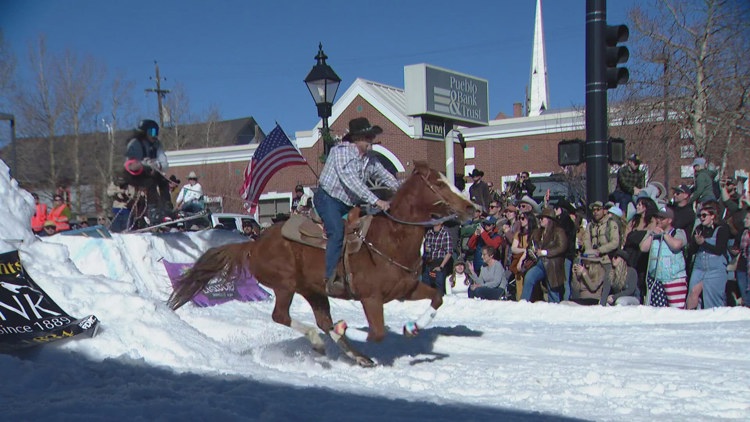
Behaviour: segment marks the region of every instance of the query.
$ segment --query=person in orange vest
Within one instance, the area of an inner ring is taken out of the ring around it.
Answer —
[[[34,198],[35,202],[35,212],[31,219],[31,227],[34,234],[39,234],[42,232],[44,223],[47,219],[48,213],[48,209],[46,204],[40,203],[38,193],[32,193],[32,197]]]
[[[47,219],[56,223],[56,231],[58,232],[70,230],[70,226],[69,221],[72,217],[72,213],[64,201],[62,196],[56,194],[53,198],[53,208],[49,213]]]

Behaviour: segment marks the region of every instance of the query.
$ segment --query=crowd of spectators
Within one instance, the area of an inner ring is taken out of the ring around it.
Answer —
[[[461,223],[450,239],[451,247],[441,246],[440,253],[434,253],[434,246],[426,247],[424,256],[425,270],[422,281],[441,289],[445,294],[497,300],[568,302],[583,305],[650,305],[690,309],[740,305],[750,306],[747,266],[750,250],[750,195],[737,188],[742,185],[734,177],[720,178],[702,157],[694,159],[694,183],[677,185],[671,188],[671,196],[648,184],[640,158],[633,153],[618,172],[616,188],[606,203],[599,201],[575,205],[566,199],[538,203],[531,198],[535,192],[526,172],[520,173],[511,195],[495,190],[492,183],[483,180],[484,173],[475,169],[467,176],[473,182],[465,192],[479,206],[472,218]],[[427,232],[425,246],[435,234]]]

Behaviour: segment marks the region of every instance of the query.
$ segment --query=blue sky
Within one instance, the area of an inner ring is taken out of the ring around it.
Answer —
[[[289,133],[313,128],[318,119],[314,102],[302,81],[314,64],[318,43],[322,41],[329,63],[343,80],[337,98],[359,77],[403,88],[403,67],[414,63],[428,63],[489,80],[491,117],[500,112],[512,114],[512,103],[523,101],[530,70],[535,0],[443,1],[439,0],[381,1],[298,1],[98,0],[0,0],[0,23],[7,41],[23,66],[27,60],[29,46],[45,34],[50,52],[72,51],[81,57],[90,56],[105,64],[110,74],[121,72],[135,83],[134,99],[143,117],[156,117],[156,97],[143,91],[153,86],[154,60],[158,60],[165,90],[179,83],[186,89],[192,111],[198,115],[214,105],[224,119],[253,116],[267,133],[277,121]],[[584,104],[585,0],[542,0],[551,108],[566,108]],[[626,13],[637,0],[608,1],[608,23],[626,23]],[[20,76],[29,76],[24,65]]]

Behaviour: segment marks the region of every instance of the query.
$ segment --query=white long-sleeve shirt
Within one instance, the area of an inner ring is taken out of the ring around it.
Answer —
[[[189,203],[200,200],[202,198],[203,194],[202,186],[198,183],[192,185],[188,183],[182,187],[180,191],[176,200],[177,204]]]

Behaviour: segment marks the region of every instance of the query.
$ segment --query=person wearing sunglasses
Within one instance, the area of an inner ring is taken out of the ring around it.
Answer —
[[[717,215],[717,207],[703,206],[698,215],[700,223],[694,230],[689,246],[689,250],[693,255],[693,266],[688,288],[688,296],[686,306],[689,310],[700,307],[702,298],[702,308],[722,307],[726,305],[727,262],[726,255],[729,237],[729,231],[726,225],[721,222]]]
[[[158,138],[159,128],[158,124],[153,120],[145,119],[140,122],[127,146],[124,177],[129,185],[143,188],[146,193],[146,203],[149,218],[153,221],[160,221],[171,212],[171,199],[168,180],[163,173],[169,168],[167,157],[161,143]]]
[[[56,226],[56,232],[66,231],[71,229],[70,220],[72,217],[72,213],[70,209],[63,199],[62,195],[54,195],[52,208],[47,217],[48,221],[54,222]]]

